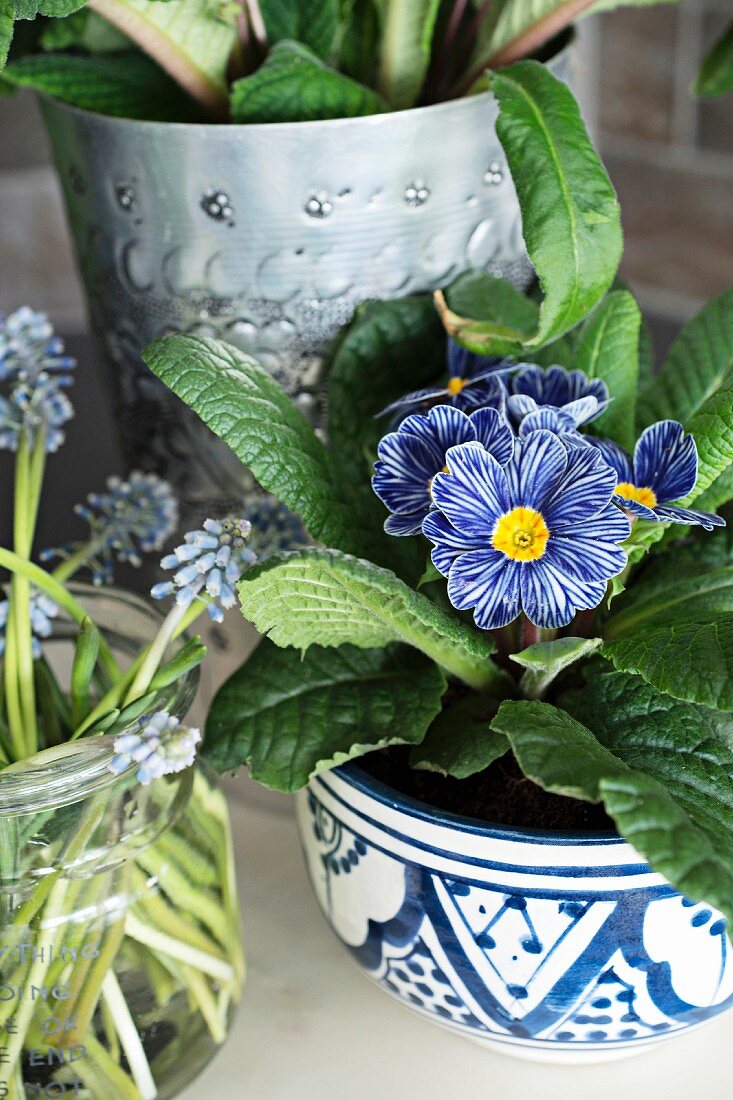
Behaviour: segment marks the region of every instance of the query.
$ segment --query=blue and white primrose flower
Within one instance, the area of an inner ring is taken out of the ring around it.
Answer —
[[[200,729],[181,725],[180,720],[163,710],[138,720],[135,727],[117,736],[114,742],[115,755],[109,765],[109,769],[116,774],[120,774],[137,764],[136,777],[141,784],[145,785],[162,776],[183,771],[193,764],[201,737]]]
[[[598,379],[591,379],[581,370],[568,371],[559,366],[552,366],[544,370],[534,364],[525,367],[510,381],[511,392],[507,399],[507,411],[513,423],[519,427],[526,417],[544,410],[554,410],[566,426],[571,425],[576,428],[595,419],[602,413],[609,403],[609,393],[606,384]]]
[[[436,384],[407,394],[383,409],[378,416],[393,414],[393,426],[397,426],[403,417],[416,412],[425,412],[436,404],[446,404],[468,412],[481,408],[493,407],[503,412],[507,391],[503,380],[504,376],[518,369],[519,365],[506,359],[483,357],[460,346],[448,338],[447,345],[447,378]]]
[[[249,522],[240,518],[229,517],[222,520],[206,519],[202,529],[187,533],[184,537],[185,542],[161,560],[162,569],[176,570],[172,579],[155,585],[151,590],[152,598],[161,600],[173,595],[178,607],[188,607],[198,595],[209,597],[208,612],[213,621],[222,622],[224,611],[236,605],[236,585],[245,569],[254,563],[257,556],[246,543],[251,527]]]
[[[614,499],[617,504],[634,517],[655,522],[672,522],[688,525],[699,525],[707,530],[726,525],[720,516],[683,507],[673,502],[684,498],[695,486],[698,474],[698,456],[694,437],[685,434],[681,424],[672,420],[662,420],[645,429],[636,444],[633,459],[615,442],[604,440],[588,440],[598,449],[617,475],[617,484]]]
[[[512,455],[514,444],[513,432],[497,411],[491,408],[481,409],[469,415],[449,405],[438,405],[425,414],[412,414],[402,421],[397,431],[388,434],[380,440],[372,483],[374,491],[391,513],[383,525],[389,534],[403,536],[419,533],[423,520],[435,506],[431,494],[431,487],[435,476],[446,469],[446,456],[450,448],[463,443],[478,443],[503,466]]]
[[[630,520],[612,501],[616,486],[616,473],[594,448],[568,449],[553,433],[539,429],[516,443],[514,454],[504,466],[477,443],[465,443],[447,451],[447,472],[437,474],[431,487],[436,509],[424,519],[423,532],[434,545],[431,557],[435,566],[448,580],[448,596],[457,610],[473,609],[476,625],[483,629],[498,629],[512,622],[522,609],[535,626],[556,629],[569,624],[578,610],[595,608],[603,599],[608,581],[622,572],[628,561],[620,544],[630,535]]]

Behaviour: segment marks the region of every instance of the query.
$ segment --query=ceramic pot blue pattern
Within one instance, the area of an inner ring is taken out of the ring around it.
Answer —
[[[627,1056],[707,1021],[733,1004],[733,966],[723,917],[709,906],[684,899],[623,840],[614,834],[565,836],[495,827],[433,810],[376,781],[353,764],[321,776],[297,796],[299,828],[313,890],[330,925],[365,973],[409,1008],[461,1034],[508,1054],[532,1059],[565,1062],[601,1061]]]

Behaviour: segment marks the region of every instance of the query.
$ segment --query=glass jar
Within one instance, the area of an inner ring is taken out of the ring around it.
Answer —
[[[142,787],[133,768],[117,776],[110,771],[114,737],[94,736],[47,750],[0,775],[0,1100],[72,1097],[89,1100],[165,1100],[178,1094],[202,1069],[226,1038],[244,981],[230,826],[226,802],[209,771],[200,765]],[[121,663],[130,661],[152,637],[160,620],[156,611],[130,594],[75,587],[75,595],[85,604]],[[195,693],[195,677],[185,677],[166,689],[152,706],[183,717]],[[43,650],[57,671],[70,664],[75,627],[62,619]]]

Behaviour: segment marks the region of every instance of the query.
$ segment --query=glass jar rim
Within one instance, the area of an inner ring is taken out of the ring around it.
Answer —
[[[139,765],[134,762],[122,772],[111,771],[110,765],[116,753],[114,746],[117,735],[98,734],[45,749],[0,771],[0,818],[26,812],[31,804],[35,812],[52,809],[87,798],[91,795],[110,787],[130,784]],[[68,586],[80,602],[106,599],[118,606],[130,608],[157,628],[164,617],[160,609],[137,593],[114,586],[100,587],[75,581]],[[199,672],[198,667],[188,672],[180,679],[195,688]],[[72,622],[62,609],[57,623],[67,626]],[[103,634],[106,629],[98,623]],[[117,633],[124,634],[124,626]]]

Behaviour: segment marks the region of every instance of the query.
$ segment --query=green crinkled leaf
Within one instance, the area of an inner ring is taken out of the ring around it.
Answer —
[[[625,634],[606,642],[603,651],[618,669],[638,674],[659,690],[677,698],[727,711],[733,710],[733,614],[713,613],[709,621],[696,621],[647,624],[636,633]]]
[[[112,116],[161,121],[191,121],[199,117],[198,108],[156,64],[142,54],[130,51],[122,54],[89,56],[58,53],[24,57],[7,66],[2,75],[15,87],[30,87],[74,106]]]
[[[14,15],[14,6],[12,0],[0,0],[0,70],[5,65],[13,35]]]
[[[511,659],[526,669],[521,680],[522,693],[529,698],[539,699],[559,674],[580,660],[590,655],[603,644],[602,638],[564,637],[549,641],[536,643],[517,653],[511,655]]]
[[[267,31],[267,39],[271,47],[283,40],[293,40],[300,43],[322,59],[328,59],[333,49],[337,31],[339,26],[339,0],[260,0],[260,7]]]
[[[593,678],[584,693],[571,704],[592,729],[569,714],[541,703],[504,702],[492,726],[507,737],[523,772],[549,791],[592,801],[602,801],[619,830],[652,865],[686,896],[714,905],[729,917],[733,917],[733,849],[730,840],[733,823],[733,752],[728,733],[715,714],[667,699],[636,678],[606,674]]]
[[[704,59],[694,85],[695,94],[702,97],[711,97],[724,94],[733,90],[733,20]]]
[[[597,378],[606,383],[612,399],[606,410],[592,426],[603,437],[610,437],[627,449],[633,449],[636,438],[635,425],[636,403],[639,372],[639,345],[642,313],[629,291],[619,290],[607,295],[583,325],[576,351],[574,367],[583,371],[591,378]]]
[[[697,508],[710,512],[714,512],[733,499],[733,463],[720,474],[705,491],[695,497],[695,504]]]
[[[681,503],[690,505],[722,475],[733,461],[733,366],[731,366],[715,391],[686,423],[685,427],[695,439],[699,460],[697,481],[693,490]]]
[[[256,362],[226,343],[189,335],[169,335],[151,344],[143,353],[144,361],[165,384],[196,412],[252,471],[261,484],[301,517],[312,538],[347,552],[366,553],[375,546],[374,529],[361,529],[351,502],[344,497],[344,487],[327,451],[306,420],[274,380]]]
[[[387,511],[371,489],[371,478],[378,442],[388,429],[390,418],[376,416],[385,406],[412,389],[419,388],[435,380],[445,368],[444,334],[430,298],[422,296],[362,306],[336,346],[328,371],[328,437],[337,470],[357,498],[364,525],[373,529],[375,545],[382,539],[386,544],[385,551],[377,556],[380,562],[394,565],[399,574],[412,582],[417,581],[424,565],[425,551],[421,540],[389,537],[381,534]],[[375,559],[373,548],[368,557]]]
[[[604,777],[627,774],[628,768],[599,742],[594,734],[564,711],[541,702],[511,700],[503,702],[492,724],[492,729],[507,738],[524,775],[546,789],[563,796],[594,802],[601,801],[599,785]]]
[[[266,786],[288,792],[300,789],[316,774],[365,753],[388,745],[419,742],[439,709],[446,681],[437,666],[418,655],[342,647],[338,649],[311,648],[303,658],[295,650],[282,650],[264,639],[253,655],[217,693],[207,721],[203,755],[207,762],[221,772],[247,764],[255,780]]]
[[[615,613],[606,624],[605,634],[608,640],[675,622],[714,622],[718,613],[733,613],[733,566],[696,572],[691,576],[673,563],[672,569],[665,569],[666,584],[653,576],[648,583],[640,579],[615,606]]]
[[[94,12],[86,8],[80,10],[65,18],[52,20],[45,26],[40,39],[41,48],[50,52],[72,48],[91,53],[115,53],[131,48],[130,40],[109,23]]]
[[[391,108],[397,110],[413,107],[416,103],[424,82],[430,60],[431,46],[440,0],[376,0],[382,31],[377,88]]]
[[[640,423],[644,426],[660,419],[671,418],[687,425],[693,416],[714,396],[733,366],[733,287],[710,302],[683,326],[671,347],[665,362],[657,375],[640,394],[638,407]]]
[[[236,81],[231,88],[231,115],[234,123],[280,123],[374,115],[388,110],[387,104],[372,90],[327,66],[314,54],[296,42],[282,41],[275,46],[262,66],[252,75]]]
[[[14,0],[13,6],[15,18],[19,20],[34,20],[37,16],[42,15],[49,17],[64,17],[76,11],[84,6],[86,0]]]
[[[490,729],[489,723],[499,704],[483,697],[471,695],[442,710],[430,727],[423,741],[412,749],[410,755],[410,764],[414,769],[431,771],[457,779],[464,779],[484,770],[508,751],[508,744],[504,737]]]
[[[522,61],[493,75],[490,82],[499,106],[497,132],[508,161],[521,208],[524,240],[544,293],[537,332],[523,340],[487,319],[466,317],[446,309],[442,317],[449,331],[465,345],[483,354],[520,354],[552,342],[570,330],[592,310],[612,284],[621,254],[622,242],[619,206],[609,178],[587,134],[577,104],[568,88],[538,62]]]
[[[492,638],[436,606],[430,599],[406,586],[395,574],[370,563],[330,550],[310,549],[274,556],[246,571],[238,588],[243,614],[278,645],[307,649],[309,645],[338,646],[346,643],[368,648],[400,642],[413,646],[474,687],[484,689],[502,678],[499,670],[490,659],[494,649]]]

